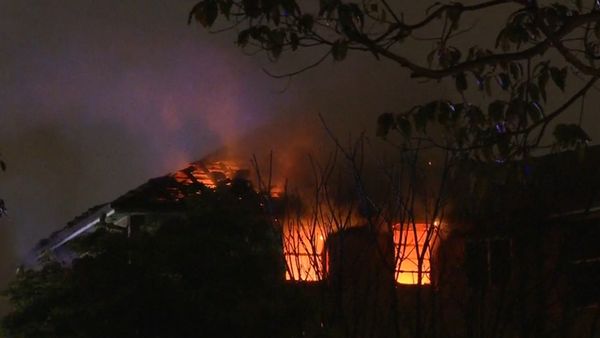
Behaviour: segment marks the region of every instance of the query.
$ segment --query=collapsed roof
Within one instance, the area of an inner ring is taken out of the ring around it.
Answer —
[[[237,164],[231,161],[214,161],[203,160],[192,163],[187,167],[164,176],[151,179],[145,183],[119,197],[109,204],[115,209],[120,212],[173,211],[179,209],[184,198],[193,194],[200,194],[203,189],[208,188],[214,188],[221,182],[241,178],[245,179],[249,178],[249,170],[240,168]]]

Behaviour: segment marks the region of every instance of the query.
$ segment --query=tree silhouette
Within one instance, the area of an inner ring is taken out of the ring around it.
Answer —
[[[154,228],[142,229],[130,237],[109,227],[103,227],[71,244],[82,256],[66,267],[50,260],[39,269],[22,271],[6,292],[15,310],[3,319],[2,326],[8,335],[18,337],[196,337],[200,336],[221,337],[243,336],[247,337],[290,336],[301,326],[297,320],[312,315],[306,304],[297,301],[297,291],[283,288],[283,264],[279,237],[266,214],[260,206],[262,197],[251,189],[249,182],[238,180],[213,190],[206,190],[201,196],[190,198],[188,213]]]
[[[486,160],[506,161],[510,159],[527,157],[544,145],[546,131],[553,126],[554,146],[568,148],[586,144],[590,138],[581,126],[581,113],[568,121],[554,122],[572,110],[575,103],[581,101],[596,82],[600,72],[595,62],[600,44],[600,13],[597,2],[569,1],[549,3],[526,0],[500,0],[478,1],[473,4],[461,1],[449,2],[432,2],[421,18],[404,16],[405,4],[380,0],[345,1],[337,0],[309,1],[281,0],[202,0],[191,9],[189,21],[194,19],[203,26],[220,32],[235,29],[237,33],[237,45],[249,52],[264,50],[272,60],[310,49],[323,53],[316,62],[284,74],[270,74],[276,77],[294,76],[317,66],[327,59],[343,61],[349,53],[368,53],[376,60],[385,59],[409,71],[411,78],[438,81],[452,81],[456,89],[455,99],[436,98],[400,112],[384,113],[378,117],[378,135],[387,138],[391,132],[402,139],[403,144],[434,146],[465,152],[472,156]],[[486,28],[485,32],[478,31],[476,25],[464,27],[466,23],[487,21],[492,17],[504,17],[504,23],[496,31]],[[566,90],[568,73],[583,83],[575,90]],[[565,92],[557,100],[546,93]],[[439,31],[432,38],[422,39],[420,33],[430,34]],[[474,45],[473,40],[485,42],[486,46]]]

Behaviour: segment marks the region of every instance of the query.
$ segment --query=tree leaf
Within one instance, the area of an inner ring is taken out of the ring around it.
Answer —
[[[411,136],[412,130],[412,126],[409,120],[404,116],[399,116],[396,120],[396,124],[398,128],[403,135],[403,136],[407,138]]]
[[[439,113],[437,117],[438,123],[443,126],[448,126],[448,122],[450,118],[450,114],[452,109],[454,109],[450,102],[440,102],[439,107]]]
[[[268,36],[268,49],[274,59],[278,59],[281,54],[283,50],[283,46],[285,39],[285,31],[281,29],[277,29],[269,31]]]
[[[378,117],[377,122],[377,126],[376,135],[385,139],[389,133],[391,129],[395,126],[394,122],[394,115],[391,113],[383,113]]]
[[[505,135],[501,135],[500,137],[497,137],[496,146],[499,154],[502,160],[508,157],[510,153],[510,139],[509,137]]]
[[[451,109],[451,113],[450,116],[451,120],[455,123],[459,120],[464,110],[465,104],[461,103],[452,105],[453,107],[453,109]]]
[[[477,128],[484,124],[485,118],[485,117],[483,113],[479,107],[474,105],[469,105],[465,113],[468,119],[471,128]]]
[[[521,78],[522,77],[523,71],[521,64],[517,62],[511,62],[509,65],[509,69],[510,73],[514,80],[517,80]]]
[[[422,132],[426,132],[426,128],[429,121],[433,121],[435,118],[435,113],[437,109],[438,105],[438,101],[433,101],[423,106],[419,107],[413,117],[415,124],[415,129]]]
[[[243,47],[245,47],[247,44],[249,40],[251,31],[251,28],[247,29],[240,31],[237,38],[237,42],[238,46]]]
[[[543,118],[544,116],[543,109],[539,104],[537,101],[533,101],[529,103],[528,110],[528,114],[530,118],[533,122],[537,122]]]
[[[594,33],[596,38],[599,39],[600,39],[600,22],[596,22],[594,28]]]
[[[312,31],[314,23],[314,19],[312,15],[308,14],[303,14],[299,21],[301,31],[308,32]]]
[[[219,7],[221,12],[226,18],[228,20],[230,19],[231,9],[233,4],[233,0],[223,0],[219,1]]]
[[[196,16],[196,12],[200,11],[200,7],[202,3],[203,2],[198,2],[200,3],[197,3],[193,6],[188,15],[188,17],[187,24],[190,25],[192,21],[195,17]]]
[[[460,17],[462,13],[462,4],[458,2],[452,6],[447,9],[446,14],[451,23],[451,29],[455,30],[456,29],[458,28],[459,24]]]
[[[426,58],[428,66],[430,67],[432,66],[435,55],[438,53],[438,49],[432,49],[428,54]]]
[[[536,84],[531,82],[528,87],[528,93],[530,98],[535,101],[539,101],[540,97],[540,92],[539,88]]]
[[[499,86],[504,90],[508,90],[509,87],[511,82],[509,77],[508,74],[504,73],[500,73],[496,76],[496,80]]]
[[[457,91],[462,92],[466,90],[468,86],[466,76],[467,75],[463,72],[461,72],[457,74],[455,79]]]
[[[342,32],[351,39],[357,36],[357,29],[354,22],[354,16],[353,11],[348,4],[340,4],[337,8],[338,22]]]
[[[348,44],[349,43],[345,40],[337,40],[333,45],[331,50],[333,57],[335,61],[340,61],[344,60],[347,54]]]
[[[188,17],[188,24],[192,23],[191,22],[192,18],[195,18],[203,27],[207,28],[212,26],[217,18],[219,9],[216,0],[205,0],[196,4],[192,9]]]
[[[506,118],[507,122],[514,126],[522,125],[526,124],[527,120],[527,105],[525,101],[517,98],[510,101],[508,108],[506,112]]]
[[[290,36],[290,43],[292,51],[298,50],[296,49],[298,48],[300,41],[298,35],[295,33],[291,33]]]
[[[504,111],[507,104],[505,101],[500,100],[496,100],[492,102],[491,102],[488,107],[488,115],[492,122],[499,122],[504,120],[505,118],[505,113]]]
[[[246,15],[247,16],[251,18],[256,18],[260,16],[261,14],[261,9],[259,5],[259,1],[257,0],[242,0],[242,6],[244,11]]]
[[[353,17],[358,21],[361,31],[364,27],[364,21],[365,21],[363,12],[358,5],[359,4],[353,3],[349,3],[348,5],[350,9],[350,11]]]
[[[550,67],[549,69],[551,78],[558,88],[560,88],[564,92],[567,73],[567,68],[565,67],[561,69],[560,69],[556,67]]]
[[[579,125],[575,124],[558,124],[555,128],[553,134],[558,145],[565,148],[572,147],[580,144],[584,144],[592,140],[589,136]]]
[[[539,91],[541,96],[545,103],[547,101],[546,86],[549,79],[549,73],[547,69],[543,69],[537,79]]]
[[[279,26],[280,20],[280,16],[281,16],[280,12],[279,7],[275,5],[275,7],[274,5],[269,13],[269,15],[270,19],[274,21],[272,22],[277,26]]]
[[[319,16],[323,16],[326,14],[327,18],[331,17],[332,12],[333,12],[340,3],[340,1],[338,0],[320,0],[319,3]]]
[[[493,93],[492,92],[491,78],[490,76],[486,76],[484,80],[484,89],[487,96],[491,97]]]
[[[269,49],[269,51],[271,55],[274,59],[278,59],[280,56],[283,50],[283,48],[281,45],[275,44]]]
[[[283,15],[287,17],[288,16],[293,15],[297,13],[298,6],[295,0],[280,0],[280,4],[284,11]]]
[[[456,64],[460,61],[462,54],[457,48],[452,47],[449,47],[439,50],[438,57],[439,55],[439,62],[442,67],[449,67]]]

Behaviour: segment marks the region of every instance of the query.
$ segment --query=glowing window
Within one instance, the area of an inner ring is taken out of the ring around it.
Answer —
[[[305,281],[320,281],[323,277],[322,255],[325,241],[325,235],[322,230],[312,226],[290,226],[284,227],[283,236],[283,249],[286,262],[286,280]]]
[[[397,282],[401,284],[419,284],[419,270],[421,274],[421,280],[420,284],[431,284],[430,255],[435,236],[435,229],[427,226],[428,224],[418,223],[416,224],[396,224],[394,227],[393,239],[395,246],[395,254],[396,266],[395,277]],[[419,260],[421,256],[421,269],[419,269]],[[429,242],[427,240],[429,234]]]

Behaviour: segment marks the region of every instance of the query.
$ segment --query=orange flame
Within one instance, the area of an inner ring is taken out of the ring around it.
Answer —
[[[395,247],[396,271],[395,270],[396,281],[400,284],[420,284],[422,285],[431,284],[431,271],[430,262],[431,244],[426,245],[428,241],[432,244],[432,238],[433,230],[427,224],[421,223],[413,224],[395,224],[393,232],[393,239]]]
[[[283,249],[286,262],[286,280],[305,281],[318,281],[323,279],[323,269],[322,256],[325,244],[326,235],[323,230],[317,227],[302,225],[295,225],[291,226],[284,226],[283,233]]]
[[[303,281],[313,282],[323,280],[326,268],[323,263],[323,256],[328,233],[325,228],[309,220],[298,220],[282,226],[282,239],[283,251],[286,263],[286,280]],[[432,244],[435,238],[435,228],[424,223],[415,224],[396,224],[393,229],[393,238],[395,259],[396,263],[395,276],[396,282],[400,284],[419,284],[424,285],[431,284],[431,276],[430,256]],[[220,160],[208,162],[199,161],[192,163],[189,167],[171,174],[177,182],[187,185],[199,182],[209,188],[216,188],[217,184],[223,180],[238,177],[248,170],[241,170],[239,165],[233,162]],[[274,198],[280,197],[283,193],[283,189],[276,187],[272,187],[271,192]]]
[[[178,171],[172,174],[176,181],[182,184],[187,185],[194,183],[194,179],[209,188],[216,188],[217,184],[223,180],[235,178],[241,172],[240,168],[236,163],[229,161],[217,161],[207,162],[200,161],[192,163],[188,168]]]

